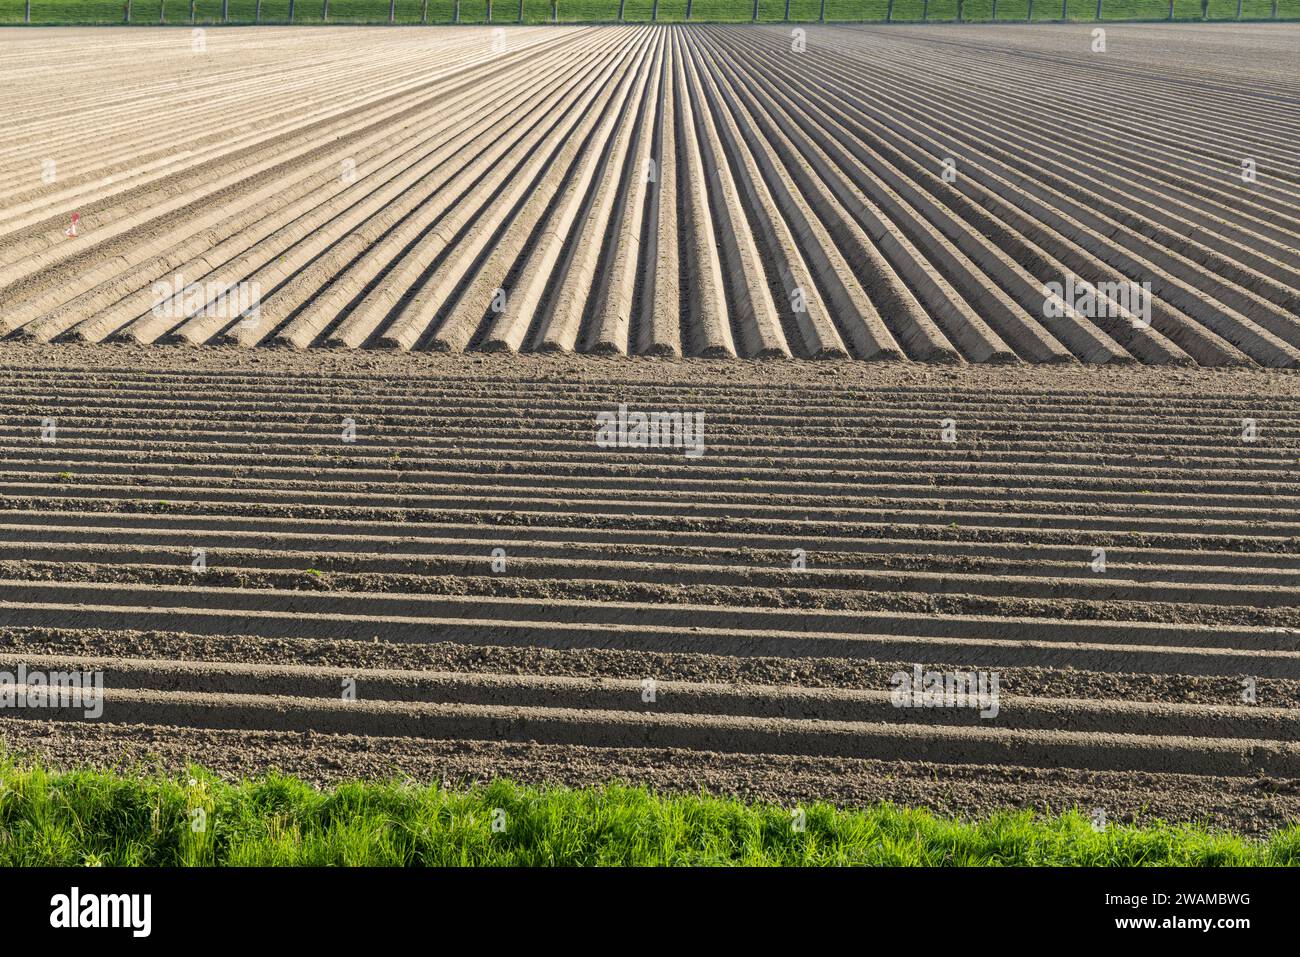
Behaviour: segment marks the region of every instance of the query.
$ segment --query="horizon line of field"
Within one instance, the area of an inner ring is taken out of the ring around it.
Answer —
[[[0,24],[185,26],[190,25],[495,25],[685,23],[756,24],[867,23],[1102,23],[1287,22],[1300,18],[1299,0],[1166,0],[1114,0],[1060,0],[1038,0],[1037,17],[1034,0],[632,0],[633,15],[629,17],[627,0],[518,0],[515,16],[499,16],[496,11],[516,9],[514,0],[457,0],[432,0],[434,11],[430,17],[430,0],[318,0],[320,14],[302,13],[314,6],[313,0],[188,0],[188,17],[168,20],[165,0],[0,0]],[[79,15],[41,18],[41,8],[46,5],[96,11]],[[173,0],[174,6],[186,9],[187,0]],[[116,5],[120,12],[116,18],[106,12]],[[274,16],[284,6],[283,17]]]

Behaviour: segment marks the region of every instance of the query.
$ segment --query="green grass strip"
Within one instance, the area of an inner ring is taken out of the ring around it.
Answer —
[[[1261,841],[1184,825],[1109,826],[1099,831],[1078,811],[1050,817],[1015,811],[972,823],[941,819],[926,811],[885,805],[849,812],[822,803],[805,807],[800,823],[790,809],[706,796],[660,796],[621,784],[592,789],[534,788],[503,781],[463,791],[397,782],[344,784],[326,791],[278,774],[232,785],[197,767],[181,778],[93,771],[58,773],[8,760],[0,762],[0,865],[107,865],[144,866],[229,865],[462,866],[861,865],[966,866],[974,865],[1193,866],[1300,865],[1300,825]]]

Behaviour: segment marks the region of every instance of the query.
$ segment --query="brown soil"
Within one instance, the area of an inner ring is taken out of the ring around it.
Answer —
[[[1258,833],[1300,818],[1300,531],[1297,527],[1300,378],[1282,371],[714,361],[4,344],[0,360],[0,669],[102,670],[104,716],[29,707],[0,715],[6,747],[63,765],[206,764],[231,777],[273,767],[321,782],[360,775],[472,781],[496,775],[580,784],[617,778],[671,791],[709,790],[780,801],[905,802],[972,816],[1000,807],[1103,807],[1112,819],[1198,820]],[[597,447],[596,414],[618,408],[703,411],[706,452]],[[893,707],[891,677],[914,666],[999,672],[999,710]],[[206,548],[207,571],[192,571],[192,548]],[[943,418],[956,420],[957,442],[941,440]],[[1242,441],[1242,418],[1257,420],[1256,441]],[[1094,547],[1107,549],[1107,571],[1093,572]],[[793,548],[806,550],[807,571],[791,568]],[[55,442],[41,441],[43,419],[55,419]],[[492,571],[492,548],[505,549],[505,570]],[[356,442],[341,439],[345,418],[356,421]],[[1243,679],[1254,680],[1255,702],[1242,701]]]
[[[0,335],[47,341],[314,346],[771,358],[1293,367],[1300,363],[1300,194],[1295,24],[1107,25],[1107,51],[1094,52],[1090,26],[806,27],[806,50],[782,27],[655,26],[359,29],[207,28],[205,49],[194,51],[187,30],[3,30],[6,133],[0,160]],[[1148,284],[1150,315],[1116,291],[1102,309],[1074,300],[1048,311],[1048,283]],[[167,311],[156,283],[203,286]],[[230,287],[249,294],[233,311],[222,295]],[[97,82],[86,83],[80,65],[94,59]]]

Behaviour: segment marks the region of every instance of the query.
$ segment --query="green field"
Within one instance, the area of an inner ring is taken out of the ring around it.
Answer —
[[[465,791],[404,783],[354,783],[323,791],[279,775],[230,785],[197,768],[179,778],[84,771],[56,774],[34,766],[0,763],[0,866],[359,865],[503,866],[630,865],[893,865],[916,866],[1056,865],[1300,866],[1300,825],[1261,841],[1189,827],[1112,825],[1097,829],[1078,811],[1050,818],[1012,812],[975,822],[946,821],[927,812],[882,805],[864,811],[846,811],[819,804],[795,810],[702,796],[662,797],[624,786],[581,790],[527,788],[503,781]]]
[[[654,0],[623,0],[623,17],[628,21],[682,22],[688,19],[703,22],[747,22],[754,16],[754,0],[660,0],[656,8]],[[1094,20],[1097,14],[1097,0],[962,0],[962,19],[979,21],[1028,19],[1041,20]],[[126,0],[29,0],[32,24],[126,23]],[[300,23],[322,23],[326,2],[330,23],[386,23],[390,15],[390,0],[294,0],[293,21]],[[550,0],[522,0],[522,22],[549,22],[554,15],[562,23],[618,20],[621,0],[558,0],[554,9]],[[827,21],[880,21],[887,18],[890,0],[789,0],[789,18],[813,22],[823,15]],[[453,20],[456,0],[416,0],[396,0],[391,12],[396,23],[447,23]],[[131,23],[191,23],[189,0],[131,0]],[[1169,0],[1102,0],[1102,20],[1159,20],[1169,16]],[[958,0],[893,0],[894,20],[956,20]],[[1300,19],[1300,0],[1255,0],[1241,0],[1242,19]],[[257,18],[257,0],[228,0],[227,12],[230,22],[251,23]],[[521,0],[498,0],[492,4],[492,22],[512,23],[521,21]],[[222,22],[222,0],[195,0],[193,22],[210,23]],[[262,0],[261,22],[282,23],[289,20],[290,0]],[[460,22],[485,23],[488,17],[487,0],[461,0]],[[0,0],[0,24],[23,23],[26,11],[26,0]],[[762,21],[782,21],[786,16],[786,0],[758,0],[758,18]],[[1233,19],[1237,17],[1238,0],[1208,0],[1208,19]],[[1201,0],[1174,0],[1173,15],[1181,21],[1202,18]]]

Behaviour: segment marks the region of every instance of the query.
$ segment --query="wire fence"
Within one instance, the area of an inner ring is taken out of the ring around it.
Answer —
[[[0,0],[0,24],[260,24],[476,24],[616,22],[760,22],[972,22],[1273,21],[1300,19],[1300,0],[495,0],[394,0]]]

